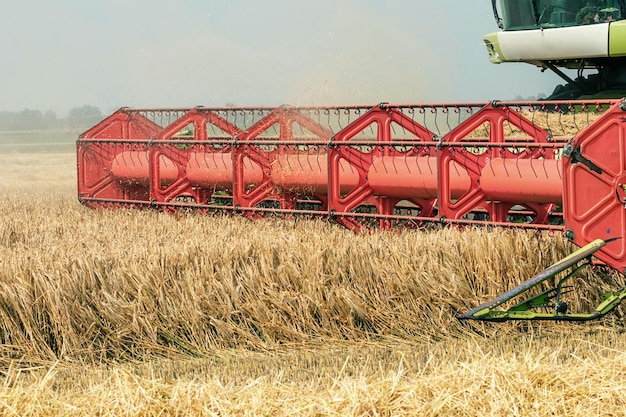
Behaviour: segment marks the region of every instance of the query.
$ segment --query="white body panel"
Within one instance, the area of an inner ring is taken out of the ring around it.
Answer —
[[[530,30],[508,31],[498,32],[499,45],[506,61],[527,61],[560,60],[584,58],[608,57],[609,23],[603,23],[591,25]]]

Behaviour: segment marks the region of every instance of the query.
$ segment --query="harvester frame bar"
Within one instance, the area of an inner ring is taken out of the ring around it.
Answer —
[[[454,226],[459,227],[484,227],[487,222],[480,220],[454,219],[425,217],[406,215],[383,215],[375,213],[366,213],[344,212],[297,209],[290,209],[255,207],[243,209],[230,205],[211,205],[191,204],[180,202],[173,202],[163,203],[154,201],[150,202],[138,200],[129,200],[125,201],[78,197],[82,204],[94,206],[96,208],[135,208],[156,209],[166,212],[191,212],[209,214],[227,213],[242,215],[252,215],[257,214],[266,217],[289,217],[294,216],[332,220],[342,225],[351,224],[355,221],[366,220],[394,221],[406,228],[424,228],[428,225],[436,227]],[[540,232],[545,231],[553,233],[564,232],[564,225],[513,223],[515,228]],[[489,227],[512,228],[512,222],[488,222]],[[223,196],[224,199],[230,199],[230,197]]]

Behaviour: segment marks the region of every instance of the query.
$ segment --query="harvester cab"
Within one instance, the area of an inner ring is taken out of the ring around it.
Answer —
[[[624,0],[492,0],[493,12],[501,31],[486,35],[484,39],[491,63],[524,62],[555,73],[564,80],[565,84],[557,86],[547,100],[561,100],[603,98],[620,98],[626,96],[626,19],[626,5]],[[593,71],[586,77],[584,71]],[[571,76],[567,73],[575,71],[576,75]]]

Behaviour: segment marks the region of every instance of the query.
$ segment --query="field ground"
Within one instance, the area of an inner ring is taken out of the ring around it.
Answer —
[[[148,212],[95,212],[82,207],[75,197],[75,158],[73,153],[5,153],[0,149],[0,408],[0,415],[295,415],[548,416],[624,415],[626,396],[626,343],[621,315],[586,324],[494,324],[465,326],[454,320],[454,313],[528,276],[569,250],[561,239],[541,239],[500,231],[446,231],[357,236],[332,225],[309,222],[252,221],[215,217],[180,217]]]
[[[51,152],[58,153],[70,153],[74,150],[76,140],[81,132],[81,129],[69,128],[60,128],[58,129],[19,131],[0,131],[0,153],[47,153]]]

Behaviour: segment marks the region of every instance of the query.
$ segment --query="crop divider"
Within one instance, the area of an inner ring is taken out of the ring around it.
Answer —
[[[592,256],[604,246],[619,238],[613,238],[608,240],[598,239],[583,247],[507,292],[457,317],[461,320],[474,320],[500,322],[510,320],[541,320],[564,321],[587,321],[599,318],[611,312],[626,296],[626,287],[603,294],[601,303],[592,312],[584,313],[569,313],[567,302],[561,301],[561,295],[573,291],[572,287],[564,287],[565,283],[584,269],[592,265]],[[498,309],[496,308],[515,298],[527,293],[532,289],[550,279],[555,279],[557,283],[550,288],[536,295],[529,296],[508,309]],[[557,280],[557,275],[566,272],[563,277]]]

